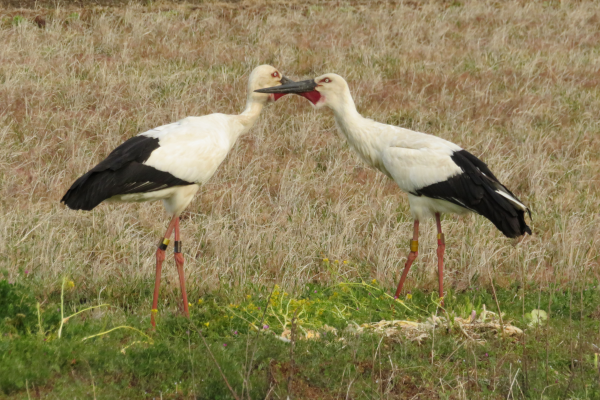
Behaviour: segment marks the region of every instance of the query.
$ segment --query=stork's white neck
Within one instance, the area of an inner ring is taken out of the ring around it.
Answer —
[[[254,124],[257,120],[264,106],[264,102],[257,101],[250,97],[247,102],[246,107],[242,113],[238,116],[238,120],[244,127],[243,133],[247,132]]]
[[[382,138],[379,131],[375,128],[376,123],[373,120],[365,118],[357,111],[355,104],[349,92],[331,105],[334,113],[336,124],[339,130],[347,140],[350,147],[354,149],[367,164],[388,174],[381,162],[381,158],[379,155],[382,149]]]
[[[352,140],[356,134],[360,132],[356,132],[358,127],[362,123],[364,119],[357,110],[352,99],[350,97],[349,102],[346,101],[334,108],[333,109],[335,120],[339,128],[348,140]]]
[[[257,120],[264,106],[264,103],[256,100],[249,96],[245,109],[238,115],[234,115],[230,116],[239,124],[235,124],[236,127],[229,131],[230,141],[232,146],[240,136],[244,134],[250,130]]]

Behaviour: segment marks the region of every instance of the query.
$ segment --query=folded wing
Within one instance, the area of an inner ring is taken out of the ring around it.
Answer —
[[[390,174],[402,189],[416,196],[423,196],[447,201],[477,213],[486,217],[505,235],[512,238],[531,232],[524,219],[524,213],[530,210],[494,176],[485,163],[465,150],[441,151],[427,148],[417,149],[411,149],[396,147],[392,147],[385,153],[384,162]]]
[[[129,139],[112,151],[109,156],[85,174],[76,180],[60,201],[72,209],[91,210],[103,201],[113,196],[127,194],[156,191],[174,186],[187,185],[191,183],[177,177],[168,172],[159,170],[151,166],[144,164],[155,150],[159,148],[159,139],[141,135]]]

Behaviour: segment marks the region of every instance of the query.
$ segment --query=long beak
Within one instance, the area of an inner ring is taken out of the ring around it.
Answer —
[[[284,76],[283,75],[280,81],[282,86],[283,85],[293,83],[294,83],[294,81]]]
[[[280,78],[281,85],[291,84],[295,83],[294,81],[282,75],[281,80]],[[271,93],[271,98],[272,96],[273,101],[277,101],[280,98],[284,96],[285,96],[286,93]]]
[[[313,80],[309,80],[297,82],[293,82],[287,78],[282,77],[282,85],[273,87],[255,90],[255,92],[264,93],[283,94],[287,94],[291,93],[298,94],[310,92],[314,91],[317,86],[316,82]],[[286,82],[283,82],[285,78]]]

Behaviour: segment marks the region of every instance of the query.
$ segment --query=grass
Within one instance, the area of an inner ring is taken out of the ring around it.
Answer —
[[[598,376],[594,364],[598,347],[598,300],[600,225],[600,139],[597,112],[600,107],[598,56],[600,19],[595,2],[357,2],[283,2],[247,1],[240,4],[150,2],[115,5],[108,2],[90,7],[40,2],[17,9],[7,2],[0,10],[0,236],[0,275],[4,279],[1,347],[2,394],[16,398],[41,395],[58,398],[163,396],[213,398],[230,396],[195,329],[177,315],[177,276],[174,268],[165,268],[159,329],[148,338],[127,328],[81,342],[83,338],[123,325],[147,333],[156,242],[167,224],[160,204],[104,205],[89,213],[67,211],[58,201],[73,181],[129,136],[189,115],[238,112],[243,108],[247,75],[257,65],[270,62],[292,78],[301,79],[332,71],[347,77],[360,112],[373,119],[431,133],[457,143],[483,159],[506,185],[533,209],[533,235],[517,244],[506,239],[483,217],[443,218],[447,243],[446,284],[458,301],[446,305],[449,315],[467,314],[480,303],[496,310],[491,278],[506,319],[525,329],[530,311],[541,308],[549,314],[548,324],[526,332],[524,344],[491,337],[483,346],[463,344],[456,333],[439,334],[423,345],[389,342],[377,336],[348,337],[345,347],[332,339],[296,341],[296,397],[481,398],[597,398]],[[260,323],[262,313],[240,314],[240,307],[264,307],[275,283],[279,286],[281,310],[265,316],[270,331],[292,325],[285,298],[312,303],[298,318],[299,328],[320,330],[324,324],[337,327],[395,317],[385,299],[361,302],[356,312],[349,309],[354,300],[340,292],[341,284],[377,281],[379,290],[391,291],[406,259],[411,228],[407,201],[392,181],[363,165],[336,133],[330,112],[313,112],[303,98],[287,96],[265,110],[257,125],[243,138],[187,210],[182,223],[187,280],[194,306],[192,322],[204,331],[216,357],[235,390],[250,388],[252,398],[265,397],[273,381],[275,398],[286,395],[291,346],[264,332],[256,336],[247,323]],[[419,311],[404,317],[423,320],[435,312],[435,227],[423,222],[420,253],[406,284]],[[64,315],[107,303],[69,319],[58,339],[63,278],[76,286],[65,290]],[[357,299],[369,298],[361,287],[347,286]],[[231,329],[237,329],[240,336],[221,348]],[[349,315],[330,314],[332,306],[348,307]],[[250,381],[243,382],[251,358]],[[140,340],[121,354],[121,348]]]
[[[352,327],[365,322],[396,319],[423,320],[435,314],[467,318],[475,309],[479,314],[486,303],[490,311],[495,311],[491,292],[477,290],[447,294],[443,311],[430,293],[416,292],[400,303],[389,297],[390,288],[380,287],[377,282],[344,283],[332,286],[309,285],[295,298],[277,288],[257,288],[240,303],[229,303],[230,295],[216,292],[193,301],[190,321],[173,311],[160,313],[157,331],[148,331],[149,315],[114,308],[89,310],[68,319],[61,338],[58,333],[63,308],[57,295],[41,307],[38,319],[33,295],[26,286],[0,281],[2,303],[20,307],[4,314],[0,384],[7,398],[22,398],[24,389],[53,398],[93,397],[98,398],[232,398],[199,336],[201,331],[223,373],[237,394],[246,392],[252,398],[263,398],[269,393],[276,398],[284,398],[290,388],[287,382],[291,367],[290,344],[276,338],[290,328],[293,314],[298,339],[306,332],[319,333],[320,338],[312,340],[295,340],[293,390],[298,398],[338,398],[341,392],[352,393],[355,398],[407,398],[417,395],[424,398],[465,397],[469,391],[481,398],[521,397],[538,398],[543,393],[550,398],[596,398],[599,394],[597,361],[592,343],[598,340],[600,325],[590,312],[600,299],[595,286],[577,293],[540,291],[537,298],[521,299],[522,288],[501,289],[498,295],[506,323],[511,322],[525,330],[525,339],[506,338],[489,332],[479,343],[461,334],[458,329],[437,329],[433,339],[420,343],[397,337],[385,337],[364,332],[358,336]],[[538,325],[521,316],[522,306],[527,310],[541,308],[549,311],[552,318]],[[77,301],[78,293],[75,287],[62,290],[70,314],[88,306]],[[249,369],[248,380],[241,379]]]

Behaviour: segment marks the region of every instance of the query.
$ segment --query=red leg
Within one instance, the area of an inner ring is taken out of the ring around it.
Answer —
[[[176,217],[173,217],[170,222],[166,231],[164,237],[159,246],[156,252],[156,268],[155,287],[154,292],[152,309],[151,316],[151,323],[154,329],[156,326],[155,317],[155,313],[157,313],[159,291],[161,276],[162,264],[165,259],[165,250],[169,243],[169,239],[175,226],[176,221]]]
[[[439,295],[442,300],[441,304],[443,305],[443,298],[444,294],[443,289],[443,274],[444,264],[443,260],[445,249],[445,238],[441,228],[440,213],[435,213],[436,219],[437,233],[438,246],[437,251],[438,263],[439,285]]]
[[[175,254],[174,254],[178,272],[180,283],[182,295],[183,305],[184,314],[189,318],[189,314],[188,303],[187,295],[185,287],[185,278],[183,266],[184,264],[184,258],[181,252],[181,245],[179,227],[179,218],[177,218],[175,224]]]
[[[399,283],[397,290],[395,294],[395,298],[399,297],[403,287],[405,281],[412,264],[418,255],[418,235],[419,221],[415,219],[414,224],[414,229],[413,238],[410,244],[410,252],[407,258],[406,264]]]

